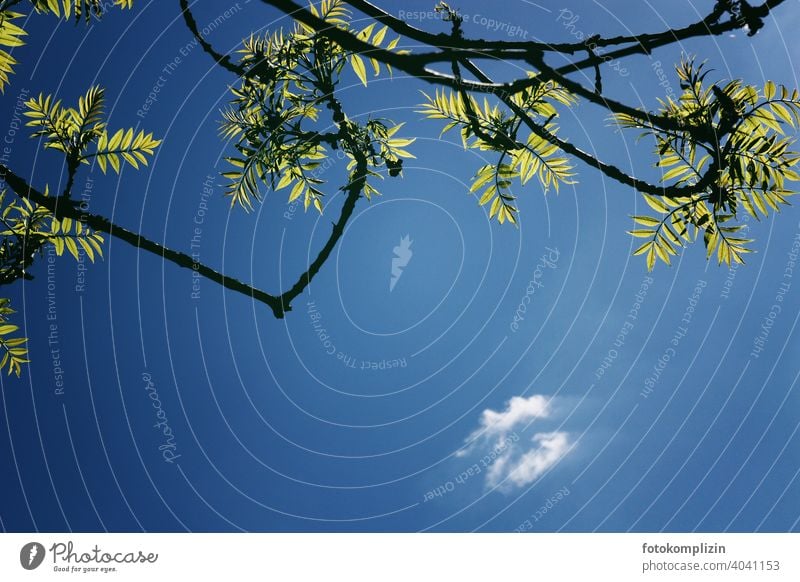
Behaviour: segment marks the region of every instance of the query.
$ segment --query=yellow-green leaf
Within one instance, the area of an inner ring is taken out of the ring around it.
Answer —
[[[354,71],[365,87],[367,86],[367,82],[366,69],[363,60],[360,56],[356,54],[352,54],[350,58],[350,62],[352,67]]]

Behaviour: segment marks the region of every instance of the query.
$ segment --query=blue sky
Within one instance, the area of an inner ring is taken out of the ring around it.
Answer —
[[[384,116],[405,123],[403,134],[417,138],[402,178],[384,180],[379,198],[360,202],[339,247],[284,320],[276,320],[264,306],[202,279],[194,290],[191,273],[111,239],[103,260],[82,271],[70,257],[58,261],[54,281],[56,343],[49,342],[47,261],[37,264],[34,280],[8,289],[31,340],[32,364],[20,379],[3,377],[0,458],[4,470],[0,525],[6,531],[661,531],[797,531],[800,517],[798,287],[785,273],[800,222],[795,208],[748,227],[757,251],[737,270],[706,262],[700,244],[648,275],[626,231],[644,203],[634,192],[579,164],[579,183],[545,195],[533,181],[519,193],[520,229],[491,223],[468,190],[471,174],[486,161],[414,111],[429,86],[400,74],[377,79],[365,90],[349,72],[339,91],[350,117]],[[174,3],[137,2],[133,12],[111,11],[98,26],[59,24],[44,16],[29,19],[29,44],[13,53],[21,64],[5,94],[0,133],[11,129],[17,96],[53,91],[69,103],[95,82],[107,87],[111,127],[137,125],[164,139],[149,169],[110,177],[84,168],[75,183],[94,211],[178,250],[197,250],[203,262],[273,293],[288,285],[322,244],[339,209],[345,164],[337,160],[321,175],[329,181],[324,215],[287,207],[284,193],[272,194],[252,214],[230,209],[218,175],[230,150],[217,136],[219,113],[235,80],[194,45]],[[620,99],[651,109],[666,92],[657,62],[674,90],[679,86],[671,68],[683,51],[707,60],[716,78],[740,77],[759,86],[767,79],[797,87],[796,47],[786,45],[800,12],[791,1],[753,38],[738,34],[675,45],[624,62],[625,71],[603,70],[604,90]],[[495,8],[484,2],[460,1],[467,36],[570,41],[579,33],[612,35],[688,24],[710,9],[712,2],[638,3],[577,1],[562,5],[511,0]],[[650,145],[610,129],[604,111],[583,103],[560,114],[563,135],[629,171],[656,179]],[[235,4],[199,2],[194,12],[202,28],[230,10],[208,34],[218,50],[229,51],[258,24],[270,30],[289,22],[258,1]],[[18,131],[8,165],[40,187],[64,180],[61,159]],[[433,2],[380,2],[395,14],[436,33],[443,25],[413,13],[431,11]],[[411,255],[391,291],[393,251],[407,235]],[[57,395],[52,349],[58,348],[65,390]],[[762,352],[752,355],[763,325],[770,329]],[[515,74],[506,63],[486,66],[498,76]],[[157,101],[141,109],[162,76]]]

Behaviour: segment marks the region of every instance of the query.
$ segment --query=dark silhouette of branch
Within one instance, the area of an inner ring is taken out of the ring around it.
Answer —
[[[605,163],[571,143],[560,138],[535,122],[524,110],[519,107],[507,95],[500,95],[500,99],[513,111],[532,132],[591,166],[596,168],[609,177],[621,183],[632,187],[641,192],[672,198],[687,196],[704,191],[716,180],[718,169],[718,159],[716,156],[702,177],[696,184],[687,186],[657,186],[629,175],[612,164]],[[470,61],[463,61],[464,66],[478,78],[490,82],[492,81],[480,68]]]
[[[746,23],[752,30],[757,24],[757,19],[765,19],[772,10],[786,0],[767,0],[756,8],[743,3],[740,16],[732,13],[732,1],[717,1],[710,13],[699,21],[685,27],[654,33],[646,33],[603,38],[598,35],[591,39],[591,47],[595,49],[626,44],[633,45],[603,55],[604,60],[613,60],[639,53],[648,54],[657,48],[694,37],[716,35],[742,28]],[[417,28],[390,14],[367,0],[347,0],[350,5],[388,27],[396,33],[421,43],[442,49],[449,48],[469,49],[478,52],[486,50],[496,51],[485,54],[494,58],[527,58],[534,52],[552,52],[572,55],[586,50],[588,41],[569,43],[556,43],[529,41],[488,40],[462,37],[455,41],[446,33],[433,34]],[[558,73],[565,73],[593,66],[599,58],[591,57],[557,69]],[[719,22],[726,12],[731,13],[731,19]]]
[[[357,38],[349,32],[329,25],[323,20],[290,0],[261,0],[278,8],[349,50],[362,53],[396,67],[421,79],[440,83],[458,90],[477,90],[484,92],[489,88],[520,117],[531,131],[593,167],[599,169],[607,176],[642,192],[669,197],[682,197],[704,190],[716,179],[717,165],[711,164],[703,178],[697,184],[680,187],[657,186],[630,176],[615,166],[605,163],[574,145],[554,135],[533,121],[528,115],[513,104],[510,95],[520,90],[511,88],[550,79],[561,83],[569,90],[613,111],[625,113],[660,128],[679,131],[687,131],[677,120],[662,116],[654,116],[603,97],[566,78],[544,63],[541,53],[537,53],[537,64],[541,74],[538,78],[521,80],[505,84],[493,83],[489,76],[476,74],[479,82],[471,82],[459,77],[446,75],[426,69],[423,63],[415,60],[416,55],[400,55],[377,48]],[[452,52],[450,58],[463,62],[468,60],[453,57],[458,53]],[[442,54],[448,54],[446,47]]]
[[[194,270],[204,277],[221,285],[226,288],[246,295],[269,306],[277,317],[282,317],[283,311],[278,298],[238,280],[227,276],[207,266],[197,263],[190,255],[173,250],[113,223],[105,217],[83,212],[76,203],[62,197],[50,197],[28,185],[26,181],[5,166],[0,165],[0,171],[5,176],[7,184],[18,195],[46,208],[59,218],[70,218],[81,222],[96,231],[102,232],[126,242],[137,248],[156,254],[180,267]]]
[[[455,89],[465,96],[466,92],[493,93],[511,109],[532,132],[615,180],[645,193],[668,197],[683,197],[705,191],[715,183],[720,167],[717,155],[696,184],[683,186],[657,186],[629,175],[614,165],[606,163],[552,133],[536,122],[510,99],[512,95],[538,83],[555,81],[573,93],[614,113],[623,113],[664,131],[692,131],[677,120],[663,115],[652,115],[602,95],[600,63],[636,54],[649,54],[656,48],[694,37],[715,35],[748,26],[752,32],[764,24],[760,21],[785,0],[768,0],[755,8],[744,2],[719,1],[705,18],[686,27],[653,33],[606,38],[596,35],[580,43],[544,43],[532,41],[496,41],[466,38],[456,22],[454,32],[433,34],[412,26],[365,0],[348,0],[350,5],[401,35],[421,43],[436,50],[414,54],[399,54],[369,44],[352,33],[329,24],[292,0],[262,0],[352,52],[366,55],[422,80]],[[333,226],[332,233],[315,260],[292,287],[277,298],[276,317],[291,309],[291,301],[306,288],[325,262],[343,233],[365,184],[367,163],[346,127],[344,113],[331,88],[327,98],[339,131],[316,139],[329,142],[341,140],[356,157],[356,168],[345,190],[347,194],[339,219]],[[477,58],[524,60],[540,73],[534,78],[516,79],[506,83],[496,83],[471,61]],[[226,69],[240,77],[248,76],[248,71],[217,51],[203,38],[191,13],[188,0],[179,0],[187,26],[205,52]],[[573,54],[584,51],[588,53],[588,58],[554,68],[543,60],[546,53]],[[569,73],[579,71],[589,66],[595,69],[594,91],[565,76]],[[499,140],[514,145],[513,136],[490,136],[473,122],[473,130],[488,143]],[[452,75],[429,69],[428,64],[451,62]],[[464,79],[459,69],[459,63],[471,72],[478,81]],[[597,48],[628,45],[601,55]],[[721,20],[727,12],[731,19]]]
[[[374,46],[358,38],[350,32],[330,25],[292,0],[262,0],[315,30],[349,51],[367,55],[425,81],[446,86],[459,91],[494,93],[515,112],[530,130],[613,179],[646,193],[673,198],[687,196],[705,191],[715,183],[719,170],[719,156],[713,156],[713,162],[696,184],[683,186],[657,186],[629,175],[615,166],[608,164],[549,132],[512,103],[511,95],[543,81],[557,82],[571,92],[614,113],[625,114],[657,130],[694,133],[700,129],[682,124],[680,120],[664,115],[653,115],[602,95],[600,90],[599,64],[603,61],[639,53],[649,54],[655,48],[693,37],[714,35],[748,26],[751,32],[764,24],[760,21],[785,0],[768,0],[755,8],[744,2],[718,1],[709,15],[692,25],[659,33],[615,37],[606,39],[594,35],[589,43],[546,44],[524,41],[488,41],[464,38],[462,34],[431,34],[405,23],[365,0],[350,0],[349,4],[403,35],[438,49],[433,52],[400,55]],[[538,71],[537,77],[496,83],[486,75],[476,75],[477,81],[464,80],[454,65],[452,75],[429,69],[427,65],[434,62],[471,63],[464,55],[470,51],[473,58],[502,58],[524,60]],[[545,52],[573,53],[580,50],[590,52],[588,59],[554,68],[544,61]],[[594,91],[568,78],[566,74],[590,66],[596,70]],[[596,51],[597,47],[631,44],[601,56]],[[730,13],[731,19],[721,20],[726,13]]]
[[[67,155],[67,181],[62,196],[67,199],[71,196],[72,189],[74,184],[75,177],[80,164],[79,159],[74,155]]]
[[[278,298],[283,310],[289,312],[291,301],[305,289],[327,260],[344,232],[347,223],[351,217],[363,190],[367,173],[367,157],[356,155],[357,165],[354,174],[354,178],[345,188],[346,198],[341,210],[340,217],[333,226],[331,235],[319,253],[317,257],[311,264],[306,272],[302,274],[295,284]]]
[[[243,68],[231,60],[229,56],[217,52],[210,43],[207,42],[200,32],[189,6],[189,0],[179,0],[182,14],[185,22],[187,26],[197,40],[203,51],[210,55],[218,64],[227,70],[239,76],[244,76],[245,73]]]
[[[554,69],[544,62],[543,47],[551,51],[571,53],[587,49],[587,43],[546,44],[524,41],[486,41],[445,34],[433,35],[411,26],[364,0],[351,0],[350,4],[400,33],[418,41],[433,45],[441,51],[435,52],[401,55],[374,46],[358,38],[354,34],[329,24],[292,0],[262,0],[314,29],[352,52],[363,54],[424,80],[444,85],[454,89],[503,95],[516,93],[530,86],[549,80],[557,82],[576,94],[614,113],[624,113],[660,129],[676,131],[685,130],[677,120],[664,116],[652,115],[587,89],[580,84],[565,77],[566,73],[589,66],[596,67],[601,59],[596,54],[576,63]],[[591,46],[593,51],[597,47],[628,43],[636,44],[616,52],[603,55],[603,59],[616,58],[637,53],[648,53],[657,47],[695,36],[716,34],[742,27],[746,22],[739,17],[719,24],[720,17],[730,9],[729,3],[719,1],[712,12],[699,22],[684,28],[659,33],[616,37],[609,39],[594,37]],[[538,77],[519,79],[506,83],[473,82],[428,69],[425,64],[441,61],[451,62],[465,58],[479,58],[483,57],[524,59],[541,72]],[[785,0],[767,0],[757,8],[750,7],[750,23],[755,18],[763,18]],[[218,54],[209,46],[211,56]],[[195,26],[193,32],[200,39]]]
[[[278,296],[272,295],[243,282],[225,275],[205,265],[198,263],[188,254],[173,250],[113,223],[105,217],[83,212],[69,197],[76,171],[70,169],[68,183],[63,195],[58,197],[45,196],[4,165],[0,165],[0,173],[14,192],[50,210],[55,216],[71,218],[81,222],[96,231],[106,233],[143,250],[156,254],[180,267],[194,270],[202,276],[227,288],[244,294],[269,306],[276,318],[282,318],[291,308],[291,302],[308,286],[327,260],[341,237],[366,184],[367,168],[367,155],[360,152],[359,145],[349,132],[344,112],[331,87],[329,92],[323,97],[328,103],[338,130],[334,132],[320,133],[309,133],[303,137],[311,142],[335,144],[340,141],[347,145],[356,160],[356,167],[349,182],[344,188],[346,196],[339,218],[333,226],[331,235],[314,260],[293,286]],[[200,34],[187,0],[179,0],[187,26],[192,32],[205,52],[226,69],[240,77],[246,77],[249,71],[217,52]],[[30,266],[36,250],[43,245],[45,241],[35,241],[39,246],[29,245],[30,256],[24,267]]]
[[[365,55],[392,66],[422,80],[456,89],[462,88],[471,92],[501,94],[513,94],[546,81],[555,81],[580,96],[615,113],[622,113],[665,130],[683,130],[678,121],[669,117],[652,115],[591,91],[545,64],[541,51],[531,51],[516,58],[523,58],[539,69],[540,74],[536,77],[520,79],[505,83],[493,83],[476,81],[458,80],[452,75],[429,69],[426,65],[433,62],[458,60],[473,57],[497,56],[490,52],[481,52],[443,47],[441,51],[416,54],[400,54],[376,47],[358,38],[352,33],[329,24],[292,0],[261,0],[265,3],[273,6],[312,28],[349,51]],[[509,54],[503,58],[512,58]]]
[[[744,22],[739,19],[731,18],[723,22],[718,21],[726,12],[723,2],[718,2],[712,12],[702,20],[682,28],[670,29],[657,33],[645,33],[629,36],[620,36],[608,38],[599,38],[593,44],[594,49],[625,44],[630,45],[605,53],[601,56],[591,56],[579,61],[561,66],[555,70],[559,73],[563,74],[581,70],[602,61],[612,61],[638,54],[651,54],[655,49],[692,38],[704,36],[715,36],[743,28]],[[764,17],[774,8],[786,0],[769,0],[763,4],[766,11]]]
[[[601,59],[618,58],[624,53],[592,56],[578,63],[552,68],[544,62],[543,46],[552,51],[571,53],[588,49],[586,42],[544,45],[527,41],[487,41],[465,38],[461,35],[443,34],[433,35],[411,26],[368,2],[361,0],[351,0],[350,4],[400,33],[420,42],[431,44],[440,51],[415,54],[398,54],[372,45],[358,38],[352,33],[329,24],[292,0],[262,0],[315,30],[353,52],[364,54],[428,82],[444,85],[453,89],[502,95],[516,93],[526,88],[548,80],[557,82],[576,94],[614,113],[623,113],[661,129],[676,131],[686,130],[677,120],[661,115],[652,115],[603,95],[567,78],[565,74],[588,66],[597,67]],[[518,79],[507,83],[473,82],[427,68],[426,64],[484,57],[526,60],[541,73],[535,78]],[[591,46],[594,51],[597,47],[625,43],[636,43],[634,47],[624,48],[625,54],[648,53],[654,48],[694,36],[716,34],[742,27],[744,22],[739,19],[718,23],[719,18],[726,12],[725,3],[717,3],[711,14],[699,22],[684,28],[650,35],[624,36],[607,39],[595,37]],[[785,0],[768,0],[757,9],[760,19]],[[208,52],[217,59],[219,55],[209,46]],[[242,75],[241,67],[233,71]],[[193,33],[200,39],[195,26]]]
[[[348,122],[340,101],[335,96],[333,86],[328,86],[322,99],[326,101],[331,112],[334,123],[338,129],[338,137],[355,159],[356,165],[349,183],[344,188],[347,195],[338,220],[333,226],[330,237],[308,269],[291,288],[280,296],[280,304],[284,310],[289,310],[291,301],[306,288],[327,260],[338,241],[341,237],[366,184],[366,179],[368,172],[368,161],[367,154],[363,151],[355,137],[350,133]]]
[[[565,77],[566,73],[597,64],[598,57],[590,57],[579,63],[566,65],[557,69],[547,66],[544,61],[544,50],[541,44],[524,41],[484,41],[479,39],[457,38],[447,34],[433,35],[412,27],[369,3],[362,0],[352,0],[350,4],[417,41],[436,47],[439,51],[400,55],[374,46],[358,38],[352,33],[330,25],[292,0],[261,0],[314,29],[350,51],[367,55],[423,80],[457,89],[461,86],[467,91],[498,94],[515,93],[541,82],[551,80],[563,85],[576,94],[615,113],[623,113],[664,130],[684,130],[674,118],[652,115],[596,93]],[[609,54],[603,55],[603,59],[638,53],[649,53],[653,48],[695,36],[716,34],[743,27],[747,22],[742,18],[731,19],[720,25],[719,19],[728,9],[727,3],[718,2],[711,14],[699,22],[684,28],[651,35],[625,36],[612,39],[598,38],[594,47],[623,43],[637,43],[632,47],[627,47],[619,55]],[[534,78],[518,79],[505,83],[459,81],[453,76],[429,69],[426,65],[436,62],[448,62],[464,58],[523,59],[539,70],[540,74]],[[586,50],[586,42],[561,45],[546,45],[553,51],[570,53]],[[749,9],[762,18],[785,0],[766,0],[761,6]]]
[[[308,285],[324,264],[343,233],[347,222],[351,216],[356,202],[361,195],[365,183],[367,162],[366,156],[356,154],[357,164],[353,179],[345,188],[347,195],[339,220],[334,224],[332,234],[314,261],[293,286],[279,296],[275,296],[197,262],[190,255],[170,249],[137,233],[115,224],[103,216],[87,213],[80,209],[77,202],[61,197],[47,196],[29,185],[26,181],[4,165],[0,165],[0,175],[4,176],[7,184],[16,194],[46,208],[59,218],[69,218],[81,222],[95,231],[102,232],[126,242],[137,248],[153,253],[181,267],[193,270],[202,276],[231,290],[241,293],[269,306],[276,318],[282,318],[291,308],[291,303]],[[28,245],[30,257],[45,241],[39,241],[39,245]],[[32,260],[26,263],[27,268]]]
[[[597,36],[590,38],[586,45],[586,49],[590,57],[594,59],[595,85],[594,90],[597,95],[601,95],[603,91],[602,88],[602,77],[600,68],[600,64],[602,61],[595,52],[593,42],[600,37],[597,34]]]
[[[341,237],[365,186],[367,173],[367,157],[361,154],[357,143],[347,130],[346,118],[340,102],[335,97],[330,86],[322,99],[328,103],[337,131],[325,133],[309,133],[303,136],[304,141],[320,143],[325,142],[335,146],[340,141],[348,145],[356,160],[356,166],[350,183],[344,187],[346,195],[338,220],[333,225],[331,234],[315,259],[308,268],[289,289],[274,299],[275,305],[270,304],[276,317],[282,317],[284,313],[291,310],[291,302],[304,291],[325,263]],[[248,77],[252,71],[245,68],[217,52],[212,45],[202,38],[190,9],[188,0],[179,0],[186,24],[205,52],[226,69],[240,77]]]

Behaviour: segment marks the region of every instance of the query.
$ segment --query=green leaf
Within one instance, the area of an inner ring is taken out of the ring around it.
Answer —
[[[773,81],[768,80],[764,87],[764,94],[767,100],[772,100],[776,93],[776,87]]]
[[[662,223],[659,219],[647,216],[632,216],[633,220],[638,223],[647,226],[657,226]]]
[[[305,183],[300,179],[295,185],[291,191],[288,201],[292,202],[298,198],[303,192],[305,188]]]
[[[777,102],[770,104],[770,107],[774,114],[778,117],[783,121],[793,127],[795,126],[794,120],[783,105]]]
[[[651,244],[648,250],[646,260],[648,272],[652,271],[654,267],[656,258],[655,251],[655,244]]]
[[[6,335],[15,331],[19,329],[18,326],[11,324],[7,324],[3,325],[0,325],[0,335]]]
[[[482,167],[478,172],[476,178],[470,188],[470,192],[475,192],[479,189],[485,184],[493,178],[493,166],[488,165]]]
[[[691,167],[686,165],[680,165],[672,168],[662,175],[662,181],[665,182],[676,177],[691,171]]]
[[[5,10],[0,15],[0,45],[12,48],[22,46],[24,43],[21,38],[27,34],[23,29],[11,22],[13,20],[22,17],[23,14]],[[18,62],[7,52],[0,49],[0,91],[4,91],[5,87],[9,81],[9,75],[14,74],[14,66]]]
[[[491,200],[495,196],[496,188],[488,188],[483,194],[479,200],[479,205],[483,206]]]
[[[643,194],[643,197],[648,205],[652,208],[658,212],[665,214],[669,212],[670,208],[663,202],[655,197],[647,194]]]
[[[388,29],[388,26],[384,26],[376,33],[372,40],[372,44],[378,46],[382,43],[386,33]]]
[[[350,57],[350,62],[352,67],[354,71],[365,87],[367,86],[367,82],[366,69],[363,60],[360,56],[356,54],[352,54]]]
[[[657,242],[654,246],[655,251],[657,255],[662,261],[668,265],[672,264],[671,263],[669,255],[664,249],[661,244]]]

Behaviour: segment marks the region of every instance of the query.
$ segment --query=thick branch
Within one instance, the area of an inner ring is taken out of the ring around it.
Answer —
[[[512,103],[510,96],[529,86],[549,80],[557,82],[572,92],[615,113],[622,113],[663,131],[692,131],[678,120],[664,115],[652,115],[596,93],[565,77],[564,72],[574,69],[573,64],[557,70],[546,64],[541,50],[529,50],[520,54],[515,58],[523,58],[540,72],[536,77],[516,80],[506,83],[493,83],[489,77],[477,75],[478,82],[467,81],[456,74],[451,76],[427,69],[424,64],[448,58],[452,61],[468,62],[459,48],[451,48],[452,44],[461,42],[461,38],[448,34],[446,42],[436,43],[441,52],[410,55],[400,55],[371,45],[349,32],[330,25],[292,0],[262,0],[314,29],[349,51],[361,53],[388,64],[418,78],[434,83],[442,84],[461,91],[493,92],[518,114],[531,131],[588,164],[599,169],[609,177],[647,193],[669,197],[687,196],[705,190],[717,180],[718,160],[714,161],[697,184],[679,187],[655,186],[626,174],[613,165],[607,164],[547,131]],[[718,4],[712,14],[702,21],[683,30],[682,35],[713,34],[710,28],[728,9]],[[419,31],[384,13],[380,14],[376,7],[357,1],[353,5],[364,7],[374,16],[408,34],[420,35]],[[758,18],[766,16],[772,8],[780,4],[784,0],[767,0],[763,5],[749,10]],[[648,46],[666,42],[666,37],[648,39],[644,44],[637,39],[644,52],[649,52]],[[741,27],[744,23],[737,20],[735,24],[727,23],[733,28]],[[596,65],[596,58],[590,57],[587,64]],[[490,56],[488,52],[479,52],[478,57]],[[674,39],[675,31],[668,31],[667,36]],[[609,42],[595,37],[599,43]]]
[[[642,52],[647,54],[654,48],[693,36],[715,34],[741,27],[741,22],[717,23],[725,11],[718,3],[713,12],[703,20],[683,29],[666,31],[662,33],[606,39],[593,36],[591,49],[584,43],[545,44],[526,41],[486,41],[479,39],[464,39],[461,35],[431,34],[411,26],[368,2],[361,0],[350,0],[350,4],[402,35],[439,49],[439,52],[403,55],[373,46],[347,31],[332,26],[291,0],[262,0],[316,30],[349,51],[365,54],[423,80],[448,86],[461,92],[467,91],[496,93],[532,132],[552,143],[613,179],[647,193],[669,197],[687,196],[708,188],[716,178],[717,168],[713,163],[697,184],[681,187],[656,186],[628,175],[615,166],[604,162],[548,131],[512,102],[510,96],[533,84],[548,80],[556,81],[572,92],[617,113],[625,113],[667,130],[687,130],[675,120],[664,116],[650,116],[646,113],[600,95],[598,80],[594,92],[565,77],[566,73],[590,66],[597,68],[600,58],[593,50],[598,47],[630,43],[636,44],[605,55],[604,59]],[[268,296],[278,304],[272,307],[278,317],[290,309],[291,301],[307,287],[326,261],[340,238],[362,192],[366,176],[367,162],[356,154],[359,149],[344,126],[345,117],[338,102],[331,93],[329,99],[339,131],[338,137],[350,146],[349,150],[356,155],[357,166],[350,183],[345,187],[347,194],[339,219],[334,225],[331,235],[315,260],[292,287],[278,297]],[[507,83],[495,83],[470,61],[467,57],[515,58],[529,61],[540,73],[539,78],[517,80]],[[189,9],[188,0],[179,0],[188,27],[205,51],[223,67],[239,76],[247,75],[245,69],[219,53],[202,38]],[[544,62],[543,51],[573,54],[577,51],[589,51],[589,59],[554,69]],[[453,66],[453,76],[427,69],[426,64],[450,60]],[[478,82],[465,80],[458,71],[459,60],[477,77]],[[764,15],[784,0],[768,0],[760,8]]]
[[[564,43],[552,43],[536,41],[516,41],[490,40],[462,37],[454,40],[451,36],[444,33],[433,34],[413,26],[387,12],[378,6],[366,0],[347,0],[347,3],[382,24],[386,25],[395,32],[415,41],[442,49],[449,48],[459,48],[483,51],[488,49],[504,51],[510,54],[516,53],[523,57],[531,51],[544,52],[555,52],[573,54],[580,51],[586,50],[586,42]],[[609,39],[597,38],[594,46],[599,47],[640,42],[640,35],[635,36],[621,36]],[[715,7],[714,11],[701,22],[716,22],[725,11],[719,7]],[[674,31],[670,30],[665,32],[649,36],[657,37],[670,34]]]
[[[704,191],[716,180],[717,167],[712,163],[703,178],[696,185],[677,187],[657,186],[630,176],[615,166],[605,163],[567,141],[563,140],[536,123],[510,99],[511,95],[530,83],[540,83],[542,78],[549,78],[563,84],[567,89],[611,110],[624,113],[643,120],[655,127],[671,130],[687,130],[676,120],[663,116],[654,116],[601,96],[568,79],[544,63],[541,53],[536,53],[541,74],[538,78],[520,80],[504,84],[495,83],[470,62],[470,69],[479,81],[477,83],[427,70],[422,63],[415,60],[418,55],[401,55],[377,48],[357,38],[349,32],[330,25],[291,0],[261,0],[272,5],[311,27],[351,51],[364,53],[424,80],[444,84],[458,90],[493,92],[518,115],[532,132],[558,146],[568,153],[603,172],[608,177],[646,193],[669,197],[681,197]],[[446,48],[444,53],[454,58],[455,53]],[[468,59],[455,59],[465,63],[469,63]],[[776,4],[783,0],[771,0]],[[451,43],[453,37],[448,35]]]
[[[285,311],[290,310],[290,304],[293,299],[302,293],[327,260],[344,232],[346,224],[352,215],[356,204],[364,188],[367,172],[367,161],[365,156],[356,154],[357,165],[350,183],[345,187],[346,199],[341,211],[339,219],[333,226],[332,232],[328,240],[306,272],[302,274],[296,283],[279,297],[280,304]]]
[[[440,49],[436,52],[400,55],[374,46],[337,27],[333,27],[292,0],[261,0],[311,27],[350,51],[364,54],[426,81],[473,92],[512,94],[546,80],[555,81],[582,97],[615,113],[623,113],[664,130],[683,130],[678,121],[669,117],[652,115],[596,93],[565,77],[566,73],[597,64],[599,57],[590,57],[577,64],[569,64],[555,70],[544,63],[543,50],[539,44],[525,41],[485,41],[474,39],[455,38],[451,35],[432,35],[410,26],[368,2],[353,0],[350,4],[411,38]],[[452,76],[428,69],[426,63],[486,57],[496,59],[523,59],[535,66],[541,74],[537,77],[520,79],[505,83],[459,81]],[[637,44],[620,50],[618,55],[610,54],[603,55],[603,59],[618,58],[626,54],[649,53],[653,48],[695,36],[717,34],[742,27],[745,22],[736,18],[721,24],[716,21],[728,10],[718,3],[710,15],[699,22],[682,29],[670,30],[658,34],[621,37],[610,39],[594,38],[594,47],[630,42]],[[785,0],[766,0],[761,6],[749,8],[749,14],[762,19]],[[586,42],[563,45],[548,45],[552,50],[569,53],[586,49]],[[499,50],[496,46],[505,46],[507,50]]]
[[[126,242],[135,247],[158,255],[180,267],[194,270],[204,277],[221,285],[226,288],[246,295],[269,306],[277,318],[281,318],[284,311],[276,297],[233,278],[227,276],[207,266],[196,263],[190,255],[167,248],[136,233],[119,226],[102,216],[83,212],[75,203],[60,197],[49,197],[28,185],[24,179],[14,173],[7,167],[0,165],[0,171],[5,176],[7,184],[20,196],[48,209],[56,216],[70,218],[81,222],[96,231],[102,232]]]
[[[462,37],[456,40],[444,33],[432,34],[412,26],[366,0],[348,0],[348,4],[392,29],[396,33],[421,43],[442,49],[457,48],[479,51],[501,51],[486,54],[495,58],[526,58],[535,52],[555,52],[565,54],[572,54],[586,50],[588,41],[569,43],[552,43],[532,41],[516,41],[488,40]],[[727,10],[724,2],[717,2],[711,12],[703,19],[685,27],[658,32],[605,38],[598,36],[591,38],[592,49],[628,44],[633,45],[602,55],[603,60],[612,60],[638,53],[647,55],[656,48],[698,36],[716,35],[742,28],[744,21],[732,18],[724,22],[719,21]],[[750,8],[750,13],[761,20],[786,0],[766,0],[762,5]],[[593,66],[598,62],[598,57],[591,57],[557,69],[558,73],[565,73]]]
[[[229,56],[218,53],[211,44],[207,42],[200,32],[195,19],[190,10],[188,0],[179,0],[182,13],[187,26],[197,40],[202,49],[213,58],[221,66],[227,70],[239,76],[245,75],[243,68],[231,60]]]
[[[573,92],[615,113],[622,113],[641,120],[659,128],[671,130],[684,130],[677,120],[664,116],[651,115],[617,101],[598,95],[579,84],[568,79],[544,63],[541,52],[535,51],[528,55],[521,55],[517,58],[526,58],[540,69],[540,75],[531,78],[519,79],[506,83],[477,82],[457,79],[453,76],[426,68],[425,64],[435,61],[453,61],[476,56],[475,51],[454,49],[444,47],[441,52],[416,54],[400,54],[376,47],[358,38],[350,32],[331,25],[300,6],[292,0],[262,0],[311,27],[349,51],[368,55],[372,58],[390,65],[420,79],[457,89],[462,88],[470,92],[491,93],[500,95],[517,93],[528,87],[550,80],[560,83]],[[477,56],[487,56],[488,53],[481,53]]]
[[[724,12],[718,5],[712,13],[702,20],[691,25],[678,29],[670,29],[659,33],[645,34],[630,36],[622,36],[598,40],[597,47],[627,44],[632,45],[603,54],[600,58],[607,61],[612,61],[636,54],[649,54],[656,49],[674,43],[701,36],[715,36],[743,28],[744,23],[738,19],[732,18],[723,22],[717,22]],[[560,67],[556,71],[560,73],[566,73],[583,69],[594,64],[595,59],[591,57]],[[774,9],[786,0],[766,0],[763,4],[753,8],[759,18],[765,18]]]
[[[563,140],[534,121],[524,110],[519,107],[507,95],[501,95],[500,99],[513,111],[532,132],[577,158],[589,165],[598,169],[607,176],[621,183],[632,187],[641,192],[672,198],[688,196],[706,190],[717,178],[718,164],[716,158],[701,179],[694,185],[678,187],[674,186],[667,187],[654,185],[629,175],[613,165],[603,162],[595,157],[567,141]],[[462,63],[478,78],[490,83],[491,79],[478,67],[469,61]]]
[[[345,187],[346,197],[338,220],[334,225],[329,238],[315,259],[292,287],[277,297],[269,296],[276,304],[270,304],[276,317],[282,317],[285,312],[291,310],[291,303],[310,283],[325,263],[341,237],[364,187],[367,173],[367,158],[359,153],[357,145],[345,126],[346,117],[338,100],[330,92],[322,97],[330,106],[338,131],[325,133],[307,133],[301,136],[304,141],[320,143],[325,142],[335,146],[339,139],[348,144],[356,159],[357,164],[351,182]],[[247,77],[251,72],[217,52],[201,35],[189,7],[188,0],[180,0],[180,4],[187,26],[205,52],[226,69],[241,77]]]

